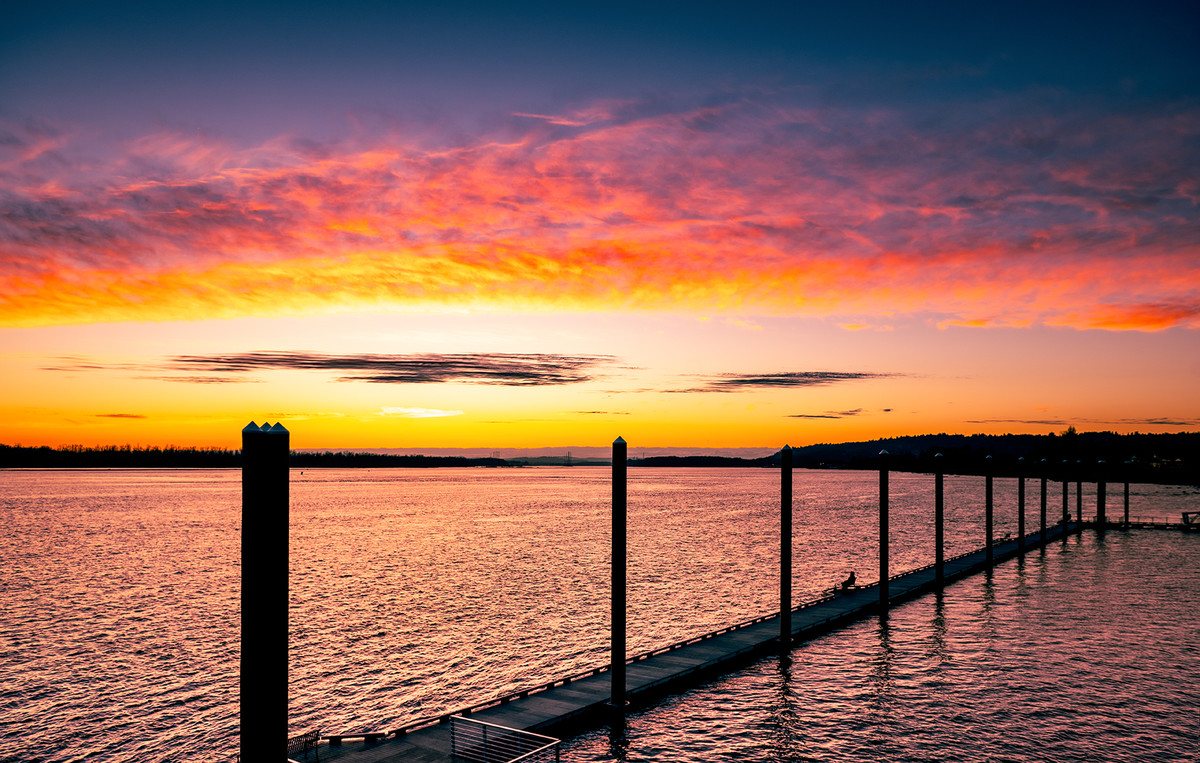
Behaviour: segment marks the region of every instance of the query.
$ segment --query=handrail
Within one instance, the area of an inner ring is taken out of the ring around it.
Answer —
[[[1163,525],[1173,527],[1184,527],[1189,526],[1185,523],[1168,516],[1137,516],[1131,515],[1129,518],[1130,523],[1137,523]],[[1106,514],[1105,519],[1105,523],[1110,525],[1114,524],[1119,525],[1125,522],[1123,514],[1119,511],[1115,514]],[[1095,524],[1097,521],[1097,515],[1092,515],[1083,517],[1082,524]]]
[[[454,715],[451,719],[451,756],[478,763],[517,763],[543,758],[547,751],[554,750],[554,756],[557,761],[560,739],[523,730]],[[489,741],[488,736],[489,729],[499,732],[500,736]],[[534,748],[526,750],[525,741]],[[467,738],[460,742],[460,733]]]
[[[289,737],[287,741],[287,756],[303,753],[307,761],[307,754],[309,750],[314,750],[320,738],[319,730],[314,730],[316,729],[297,735]]]

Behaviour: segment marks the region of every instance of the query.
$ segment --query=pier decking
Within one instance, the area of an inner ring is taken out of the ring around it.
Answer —
[[[602,722],[612,714],[608,667],[542,684],[533,689],[391,731],[374,730],[377,737],[368,741],[359,737],[336,744],[320,744],[319,759],[344,763],[445,763],[452,760],[449,717],[460,714],[506,727],[544,733]],[[626,665],[626,696],[633,705],[647,700],[743,665],[759,656],[779,649],[780,625],[777,613],[631,658]],[[801,604],[792,610],[792,641],[800,641],[879,611],[878,583]],[[888,602],[901,602],[936,588],[934,564],[889,578]],[[970,553],[944,561],[946,583],[988,568],[986,547]],[[1019,538],[993,544],[994,564],[1020,554]],[[1080,526],[1073,522],[1047,527],[1046,543],[1079,530]],[[1040,530],[1025,536],[1025,552],[1037,549],[1042,544]]]

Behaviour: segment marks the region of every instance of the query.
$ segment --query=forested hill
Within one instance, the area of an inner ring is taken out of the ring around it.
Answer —
[[[977,474],[990,467],[997,474],[1039,474],[1049,471],[1060,477],[1064,468],[1094,475],[1100,467],[1111,476],[1128,474],[1133,481],[1200,484],[1200,433],[1142,434],[1120,434],[1112,432],[1079,432],[1069,429],[1060,434],[1036,435],[1011,434],[997,435],[972,435],[938,434],[887,438],[863,442],[813,445],[793,449],[793,460],[796,467],[819,468],[878,468],[880,451],[887,451],[889,468],[899,471],[933,472],[939,468],[948,473]],[[777,455],[770,459],[773,465],[779,464]]]
[[[1146,434],[1119,434],[1111,432],[1076,432],[1072,428],[1062,433],[1045,435],[980,435],[932,434],[847,443],[801,446],[793,449],[793,462],[797,468],[877,469],[880,451],[887,450],[889,468],[896,471],[932,472],[939,469],[952,474],[979,474],[989,467],[998,475],[1049,475],[1061,478],[1069,468],[1073,477],[1091,480],[1103,472],[1107,479],[1200,485],[1200,433]],[[238,468],[241,464],[240,451],[224,449],[116,446],[94,447],[71,446],[56,448],[0,445],[0,468]],[[368,453],[352,452],[292,452],[292,468],[487,467],[522,466],[524,460]],[[712,456],[661,456],[629,460],[630,467],[779,467],[779,454],[755,459]]]
[[[90,448],[81,446],[68,446],[57,448],[12,446],[0,444],[0,468],[237,468],[241,466],[240,450],[201,448],[110,446]],[[414,455],[392,455],[350,452],[293,452],[289,455],[292,468],[350,468],[508,466],[513,465],[501,459]]]
[[[1038,435],[973,435],[935,434],[889,438],[860,442],[810,445],[793,448],[793,463],[797,468],[878,469],[881,451],[887,451],[889,468],[896,471],[932,472],[938,469],[955,474],[980,474],[989,467],[998,475],[1064,475],[1064,468],[1070,468],[1073,477],[1094,479],[1102,467],[1108,479],[1124,479],[1126,474],[1133,481],[1200,485],[1200,433],[1150,434],[1120,434],[1109,432],[1076,432],[1070,429],[1060,434]],[[663,456],[630,460],[630,466],[653,467],[779,467],[780,460],[777,454],[759,459],[747,459],[706,456]]]

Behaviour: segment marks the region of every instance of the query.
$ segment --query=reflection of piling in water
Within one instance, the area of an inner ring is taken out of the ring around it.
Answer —
[[[1025,459],[1022,457],[1018,459],[1018,547],[1020,552],[1023,553],[1025,549],[1025,509],[1026,499],[1025,486],[1024,463]]]
[[[1132,465],[1130,461],[1126,461],[1124,465],[1123,476],[1124,480],[1123,501],[1124,514],[1123,521],[1124,527],[1128,529],[1130,521],[1129,511],[1130,507],[1129,495],[1130,491],[1129,472]]]
[[[1046,470],[1048,466],[1046,459],[1042,459],[1041,463],[1042,467],[1042,474],[1040,484],[1040,528],[1039,541],[1044,546],[1046,542],[1047,534],[1047,479]]]
[[[934,458],[937,465],[935,475],[935,575],[936,585],[939,590],[944,586],[945,572],[944,547],[944,474],[941,460],[943,457],[941,453],[937,453]]]
[[[994,489],[992,467],[993,461],[990,455],[985,458],[985,536],[986,562],[989,567],[994,563],[993,546]]]
[[[880,535],[879,548],[879,603],[881,616],[886,616],[889,604],[889,556],[889,532],[888,528],[889,516],[888,474],[887,451],[883,449],[880,453],[879,480],[879,531]]]
[[[612,534],[611,581],[611,704],[619,709],[625,706],[626,674],[626,592],[627,572],[626,568],[627,552],[627,443],[619,436],[612,445]]]
[[[793,455],[790,446],[785,445],[781,452],[781,508],[780,531],[780,646],[785,651],[790,649],[792,630],[792,493],[793,467]]]
[[[1106,526],[1106,499],[1105,462],[1102,460],[1098,462],[1097,481],[1097,528],[1103,530]]]
[[[1083,519],[1082,477],[1082,474],[1077,474],[1076,491],[1076,520],[1081,526]],[[1081,472],[1081,462],[1077,460],[1077,472]]]
[[[288,740],[288,611],[289,433],[281,424],[257,426],[252,422],[242,432],[241,629],[240,678],[240,739],[241,761],[279,760]]]
[[[1069,470],[1069,461],[1063,460],[1062,487],[1062,512],[1061,523],[1064,527],[1069,524],[1070,518],[1069,506],[1070,490],[1070,481],[1068,476]],[[1064,531],[1063,538],[1065,544],[1067,535]]]

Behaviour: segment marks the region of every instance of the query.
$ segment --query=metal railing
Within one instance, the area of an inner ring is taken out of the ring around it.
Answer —
[[[311,751],[318,755],[317,760],[319,760],[318,742],[320,738],[318,729],[295,736],[291,737],[287,740],[287,754],[289,761],[295,756],[303,754],[305,762],[308,760],[308,753]]]
[[[1186,528],[1196,524],[1195,520],[1189,523],[1171,516],[1140,516],[1130,515],[1129,520],[1130,524],[1147,527],[1168,528]],[[1123,525],[1125,521],[1123,512],[1119,508],[1113,512],[1105,513],[1105,524],[1110,526]],[[1084,524],[1097,524],[1098,516],[1092,515],[1083,517]]]
[[[451,757],[475,763],[539,763],[559,760],[560,739],[454,715],[451,719]]]

